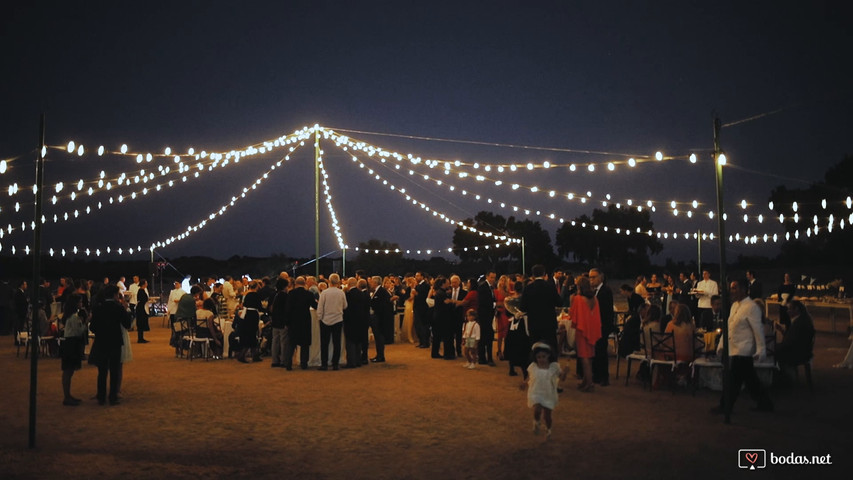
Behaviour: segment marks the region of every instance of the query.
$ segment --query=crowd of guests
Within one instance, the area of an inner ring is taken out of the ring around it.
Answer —
[[[651,332],[671,333],[671,357],[686,366],[696,355],[694,339],[697,331],[717,331],[727,320],[735,381],[746,383],[764,409],[773,409],[754,376],[751,360],[762,361],[767,353],[765,338],[781,333],[781,340],[775,347],[775,361],[788,368],[807,362],[812,356],[814,328],[805,306],[788,293],[789,275],[779,290],[785,313],[775,325],[764,316],[762,289],[753,272],[729,285],[733,301],[730,311],[723,312],[719,286],[706,269],[699,281],[695,274],[680,273],[677,280],[668,274],[637,277],[635,284],[619,288],[629,308],[618,323],[613,296],[601,271],[594,268],[577,276],[560,270],[549,273],[536,264],[528,277],[520,274],[498,276],[493,271],[464,280],[458,275],[432,277],[425,272],[395,276],[368,276],[360,270],[350,278],[301,276],[293,278],[285,271],[276,278],[252,280],[247,277],[207,278],[189,287],[177,281],[165,301],[173,332],[170,342],[181,355],[187,334],[209,339],[213,357],[234,356],[242,363],[258,362],[269,355],[273,366],[292,370],[297,348],[299,368],[308,369],[314,311],[320,334],[320,370],[351,368],[385,361],[385,344],[397,341],[408,342],[430,353],[431,358],[449,360],[464,356],[466,369],[506,362],[510,376],[519,368],[526,382],[534,364],[547,369],[550,362],[531,362],[531,345],[539,345],[539,353],[547,351],[552,362],[571,349],[577,358],[578,389],[586,393],[609,384],[608,337],[619,330],[617,355],[624,356],[651,346]],[[147,343],[150,292],[145,279],[134,276],[130,286],[125,287],[125,278],[95,282],[62,278],[54,291],[46,279],[38,287],[37,319],[43,336],[60,338],[55,349],[62,357],[64,405],[77,405],[80,400],[71,395],[71,378],[82,363],[91,332],[96,335],[88,360],[99,367],[97,401],[119,403],[122,363],[131,359],[129,333],[135,321],[138,343]],[[26,331],[33,316],[27,282],[21,281],[12,295],[16,331]],[[223,322],[232,322],[229,351],[224,351]],[[340,358],[345,339],[346,359]],[[369,353],[372,334],[374,352]],[[110,378],[109,396],[105,379]]]

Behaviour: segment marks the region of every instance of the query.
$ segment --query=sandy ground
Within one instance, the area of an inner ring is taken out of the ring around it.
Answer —
[[[669,478],[724,478],[729,475],[772,474],[775,479],[818,475],[822,478],[849,478],[853,411],[853,371],[832,369],[850,346],[846,336],[829,334],[829,321],[819,318],[814,395],[808,392],[803,379],[791,388],[771,390],[778,410],[771,415],[748,411],[753,402],[742,395],[729,426],[708,411],[718,400],[718,393],[702,390],[697,393],[644,390],[635,379],[624,386],[624,373],[609,386],[589,394],[576,391],[570,379],[556,409],[553,439],[546,441],[531,432],[531,415],[517,377],[508,377],[505,363],[472,371],[461,368],[461,361],[430,360],[428,352],[399,344],[387,347],[388,364],[329,372],[271,369],[269,361],[247,365],[231,360],[212,361],[176,359],[167,343],[168,331],[152,318],[151,344],[133,344],[134,361],[126,365],[121,406],[99,406],[94,399],[97,369],[87,365],[73,377],[73,394],[86,400],[80,407],[62,407],[59,359],[49,358],[39,361],[37,448],[27,449],[30,361],[16,357],[10,336],[3,339],[0,352],[0,478],[243,478],[370,479]],[[769,466],[761,473],[737,469],[737,450],[743,448],[763,448],[776,454],[831,455],[832,466]],[[611,378],[615,373],[615,359],[611,360]]]

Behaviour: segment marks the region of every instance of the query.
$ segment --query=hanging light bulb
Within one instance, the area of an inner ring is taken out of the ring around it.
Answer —
[[[689,157],[689,161],[694,164],[697,162],[697,157],[695,153],[691,153]]]

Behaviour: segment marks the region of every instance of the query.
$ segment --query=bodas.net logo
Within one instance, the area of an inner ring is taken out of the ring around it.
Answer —
[[[765,449],[740,449],[738,452],[738,464],[739,468],[753,470],[766,468],[767,462],[767,455]]]

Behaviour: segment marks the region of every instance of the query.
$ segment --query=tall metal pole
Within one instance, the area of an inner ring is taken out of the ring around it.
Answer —
[[[729,312],[729,300],[726,270],[726,243],[723,192],[723,176],[724,156],[720,144],[719,136],[721,128],[721,120],[715,116],[714,123],[714,159],[717,200],[717,214],[720,267],[720,293],[722,300],[722,312]],[[723,384],[723,407],[725,415],[725,423],[730,423],[730,400],[732,393],[729,388],[730,368],[728,328],[728,321],[723,321],[722,326],[723,355],[722,362]]]
[[[702,238],[701,237],[701,230],[700,228],[697,232],[697,266],[699,274],[701,275],[702,269],[701,245]]]
[[[526,258],[525,240],[523,236],[521,239],[521,251],[522,271],[525,276],[527,274],[526,265]]]
[[[320,268],[320,228],[319,223],[320,201],[320,173],[319,169],[320,153],[320,138],[319,129],[315,126],[315,202],[315,275],[319,280]]]
[[[341,274],[343,278],[346,278],[346,247],[343,247],[342,252],[342,272]]]
[[[43,191],[45,144],[45,117],[43,113],[41,117],[36,162],[34,233],[34,242],[32,251],[33,261],[33,267],[32,284],[30,293],[31,311],[31,328],[29,345],[32,349],[31,356],[29,420],[29,448],[35,448],[36,444],[37,392],[37,386],[40,326],[38,311],[39,283],[41,272],[40,258],[41,254],[42,208]]]

